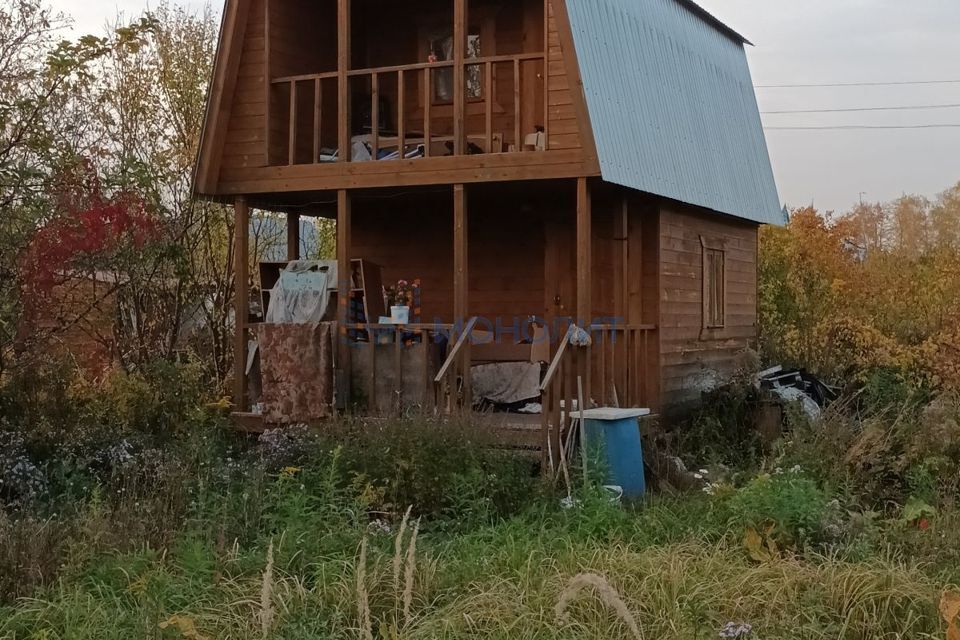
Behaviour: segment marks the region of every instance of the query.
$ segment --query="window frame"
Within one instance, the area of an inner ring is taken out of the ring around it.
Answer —
[[[727,259],[727,253],[725,245],[721,242],[712,242],[701,236],[702,297],[701,338],[707,338],[727,328],[728,286]],[[717,265],[719,260],[719,274]]]

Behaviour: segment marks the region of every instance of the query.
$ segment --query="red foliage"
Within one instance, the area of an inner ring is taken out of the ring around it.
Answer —
[[[140,250],[161,238],[161,230],[157,218],[148,212],[142,199],[132,194],[123,193],[108,197],[104,196],[98,182],[89,171],[83,171],[82,180],[68,182],[70,186],[62,191],[60,200],[63,213],[39,228],[21,258],[20,267],[25,299],[29,301],[48,296],[55,287],[63,282],[85,260],[114,256],[120,249],[129,248]]]

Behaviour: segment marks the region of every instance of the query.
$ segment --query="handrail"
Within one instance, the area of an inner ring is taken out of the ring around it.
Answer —
[[[542,395],[546,391],[552,383],[554,378],[559,371],[568,346],[570,342],[571,335],[575,329],[575,325],[570,325],[548,369],[540,386],[540,391]]]
[[[640,324],[636,325],[630,324],[592,324],[589,328],[589,332],[598,331],[652,331],[657,329],[657,324]]]
[[[449,60],[448,61],[426,62],[380,67],[374,67],[358,69],[352,69],[347,72],[348,76],[352,77],[365,75],[394,73],[404,71],[413,71],[426,69],[449,68],[455,66],[455,61]],[[531,52],[527,53],[488,56],[473,58],[464,59],[464,66],[476,66],[488,63],[498,63],[544,59],[546,57],[544,52]]]
[[[283,84],[293,82],[302,82],[338,78],[338,72],[324,72],[322,73],[305,74],[288,76],[283,76],[271,79],[271,84]]]
[[[395,324],[369,323],[354,323],[346,325],[349,330],[378,330],[391,331],[395,330],[401,332],[414,333],[428,331],[435,331],[452,330],[456,327],[451,324],[425,323]]]
[[[435,384],[440,384],[446,376],[468,341],[471,339],[473,331],[479,319],[476,315],[468,321],[461,335],[458,339],[454,347],[450,352],[447,359],[434,380]]]
[[[445,68],[452,67],[456,64],[452,61],[445,61],[418,63],[380,67],[376,67],[348,70],[347,75],[351,77],[376,74],[383,74],[394,73],[404,71],[413,71],[427,69]]]

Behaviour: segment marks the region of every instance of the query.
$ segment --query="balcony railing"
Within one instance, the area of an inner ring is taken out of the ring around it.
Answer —
[[[436,94],[436,84],[441,72],[452,85],[456,63],[447,61],[351,70],[346,73],[348,89],[353,97],[365,94],[363,100],[354,100],[348,116],[351,120],[362,112],[364,122],[358,129],[353,121],[347,123],[346,130],[352,133],[348,150],[339,149],[340,112],[338,107],[324,108],[331,102],[328,91],[340,91],[337,72],[280,77],[272,79],[272,97],[288,108],[273,113],[268,124],[268,137],[286,129],[286,135],[276,144],[269,142],[271,165],[290,165],[410,159],[454,154],[458,150],[464,154],[491,153],[543,149],[544,129],[547,118],[543,86],[546,74],[544,53],[525,53],[467,59],[464,63],[464,86],[459,88],[466,94],[464,100],[439,100]],[[524,104],[524,92],[531,77],[540,84],[541,93],[529,92],[534,105]],[[384,93],[395,99],[395,114],[384,113]],[[461,142],[456,140],[458,119],[464,123]],[[512,75],[512,91],[507,91],[504,73]],[[525,142],[532,134],[534,139],[528,146]],[[360,83],[362,91],[353,90]]]

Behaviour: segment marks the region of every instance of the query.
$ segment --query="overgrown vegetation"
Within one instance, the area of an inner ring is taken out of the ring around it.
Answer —
[[[763,360],[808,367],[844,387],[844,395],[816,423],[790,411],[784,438],[771,447],[756,435],[754,365],[735,385],[719,390],[670,443],[697,476],[694,491],[622,505],[580,479],[570,502],[537,473],[537,459],[504,448],[479,427],[412,417],[382,421],[342,420],[319,431],[296,427],[248,437],[227,428],[223,395],[231,368],[232,220],[219,204],[192,200],[189,187],[217,30],[215,17],[167,6],[99,37],[60,43],[66,18],[54,15],[38,0],[0,0],[0,449],[0,640],[161,638],[381,638],[713,638],[812,639],[941,638],[959,608],[952,594],[960,580],[960,334],[960,186],[931,202],[911,196],[886,205],[863,205],[844,217],[796,210],[787,228],[762,231],[760,297]],[[253,226],[252,261],[268,255],[281,226],[262,214]],[[320,230],[317,252],[329,251],[329,233]],[[86,362],[92,344],[98,367]]]
[[[4,387],[0,481],[4,506],[0,521],[0,638],[292,638],[633,637],[631,618],[645,638],[707,638],[749,624],[757,638],[939,638],[944,635],[938,599],[960,580],[960,511],[956,510],[957,440],[944,432],[956,428],[960,404],[946,399],[895,414],[877,410],[865,420],[839,405],[819,425],[797,424],[790,437],[749,466],[704,468],[702,491],[625,506],[611,502],[608,493],[579,486],[574,506],[565,509],[555,488],[539,480],[531,458],[496,446],[491,436],[468,424],[441,424],[425,419],[341,422],[319,432],[300,427],[243,437],[227,428],[219,404],[195,391],[199,368],[188,364],[114,376],[94,390],[56,368],[37,372],[26,388],[64,391],[39,398],[16,384]],[[885,438],[871,435],[885,423]]]

